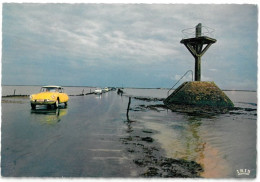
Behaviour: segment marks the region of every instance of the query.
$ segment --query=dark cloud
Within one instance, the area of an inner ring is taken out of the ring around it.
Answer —
[[[180,42],[183,36],[181,30],[194,26],[200,23],[215,29],[214,36],[218,41],[207,52],[202,59],[202,75],[205,80],[213,80],[223,88],[256,89],[257,59],[257,7],[253,5],[188,5],[166,4],[22,4],[11,3],[13,4],[3,4],[3,27],[2,80],[3,84],[41,84],[53,79],[57,84],[68,85],[104,85],[113,84],[114,86],[121,85],[137,87],[171,87],[178,76],[194,68],[194,59]],[[21,76],[19,80],[12,75],[15,72]]]

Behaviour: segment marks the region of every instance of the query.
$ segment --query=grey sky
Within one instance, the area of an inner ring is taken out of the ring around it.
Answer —
[[[3,37],[2,50],[2,84],[13,84],[40,85],[49,84],[77,86],[115,86],[136,87],[171,87],[187,70],[194,69],[194,59],[185,47],[179,42],[183,38],[182,29],[194,27],[199,23],[215,30],[213,37],[217,39],[217,43],[212,45],[202,58],[202,81],[213,81],[223,89],[257,89],[257,5],[202,5],[148,4],[30,4],[4,3],[3,7],[2,26]],[[188,75],[187,80],[191,79]]]

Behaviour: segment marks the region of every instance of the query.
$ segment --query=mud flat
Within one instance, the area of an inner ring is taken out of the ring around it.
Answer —
[[[27,98],[30,96],[28,95],[5,95],[7,96],[2,96],[2,98]]]
[[[142,104],[135,108],[134,110],[142,110],[146,109],[157,110],[161,108],[162,109],[168,109],[172,111],[172,112],[185,113],[191,115],[204,116],[204,117],[217,115],[222,114],[242,114],[243,111],[250,112],[255,111],[256,113],[257,109],[253,108],[233,107],[232,108],[226,107],[221,107],[205,106],[201,106],[182,104],[175,104],[167,105],[163,103],[159,104],[151,104],[146,105]],[[162,101],[166,100],[161,98],[141,97],[133,97],[134,99],[143,101],[148,102],[152,102]],[[253,105],[257,106],[254,104],[253,104]]]
[[[189,161],[180,159],[176,159],[164,157],[165,155],[164,151],[160,148],[160,144],[155,141],[152,137],[152,134],[157,131],[137,129],[131,130],[131,122],[133,121],[128,121],[127,125],[129,126],[129,136],[120,139],[122,143],[126,145],[127,149],[126,149],[136,165],[141,177],[161,177],[166,178],[170,177],[185,178],[191,178],[200,177],[200,173],[204,170],[201,165],[193,161]]]
[[[166,157],[165,151],[161,149],[160,144],[152,137],[157,131],[145,128],[141,129],[137,127],[132,127],[136,121],[128,120],[126,121],[127,129],[127,133],[129,133],[129,137],[120,138],[121,142],[126,145],[127,149],[126,149],[133,159],[133,162],[137,165],[138,171],[141,171],[139,175],[142,177],[161,177],[166,178],[170,177],[179,178],[198,178],[203,170],[202,166],[196,162],[182,159],[175,159]],[[159,111],[161,109],[168,109],[164,104],[147,105],[143,105],[143,104],[131,109],[132,112],[135,112],[149,110]],[[152,102],[163,101],[163,99],[158,98],[132,97],[136,100],[144,101],[148,103]]]

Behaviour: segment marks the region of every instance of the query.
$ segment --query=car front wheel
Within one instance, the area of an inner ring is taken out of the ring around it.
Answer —
[[[59,104],[59,100],[56,100],[55,104],[54,105],[55,108],[58,108]]]
[[[36,105],[35,104],[31,104],[31,107],[33,110],[36,109]]]

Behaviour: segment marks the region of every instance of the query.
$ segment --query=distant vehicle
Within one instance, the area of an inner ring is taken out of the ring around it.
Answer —
[[[108,86],[107,88],[106,86],[103,90],[103,92],[108,92],[109,90]]]
[[[97,94],[102,94],[102,89],[100,88],[96,88],[98,89],[95,89],[94,93]]]
[[[52,106],[54,106],[54,108],[58,108],[59,104],[62,103],[64,103],[66,107],[69,99],[68,94],[64,93],[64,89],[60,86],[44,86],[42,87],[41,88],[40,93],[30,95],[30,99],[31,107],[32,109],[36,109],[36,105],[47,105],[48,109],[49,108]]]

